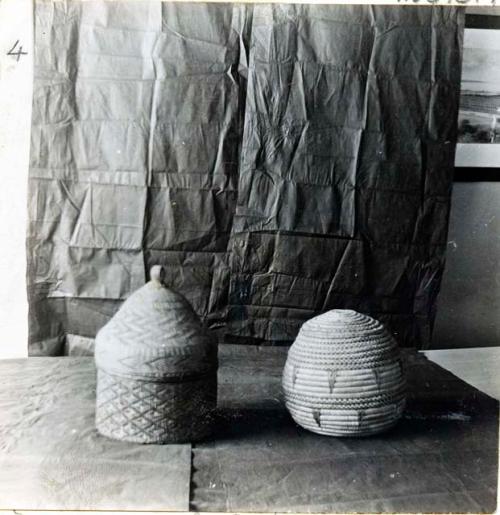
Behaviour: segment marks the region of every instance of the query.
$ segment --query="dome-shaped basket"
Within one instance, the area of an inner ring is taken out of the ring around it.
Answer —
[[[395,425],[401,416],[405,405],[405,381],[403,367],[397,344],[381,323],[370,317],[350,310],[332,310],[310,320],[303,324],[295,341],[289,350],[282,381],[286,406],[296,423],[313,432],[334,436],[367,436],[386,430]]]
[[[151,274],[152,280],[129,297],[108,324],[101,329],[96,338],[95,358],[97,370],[96,427],[101,434],[114,439],[142,443],[169,443],[197,441],[206,437],[211,433],[213,413],[216,407],[217,385],[217,350],[215,342],[204,332],[200,321],[187,301],[180,295],[164,286],[161,279],[162,271],[160,267],[153,267]]]

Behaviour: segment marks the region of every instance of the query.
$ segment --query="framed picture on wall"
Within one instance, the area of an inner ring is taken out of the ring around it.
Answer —
[[[458,140],[455,163],[456,167],[479,168],[500,168],[500,9],[496,9],[494,14],[477,14],[467,15],[464,37],[461,91],[458,125]]]

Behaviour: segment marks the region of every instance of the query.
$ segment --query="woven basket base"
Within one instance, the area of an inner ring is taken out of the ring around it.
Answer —
[[[288,400],[286,405],[294,421],[303,428],[316,433],[324,435],[342,437],[350,437],[369,436],[386,431],[395,426],[401,417],[405,406],[405,400],[401,398],[399,402],[389,405],[382,405],[378,407],[363,409],[322,409],[314,410],[308,407],[298,405]]]
[[[216,405],[217,386],[215,374],[193,381],[180,383],[152,382],[120,377],[98,370],[97,382],[96,421],[97,430],[104,436],[118,440],[139,443],[178,443],[198,441],[209,436],[212,429],[212,420]]]

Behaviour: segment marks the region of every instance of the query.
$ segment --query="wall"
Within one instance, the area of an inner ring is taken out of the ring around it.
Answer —
[[[433,341],[431,348],[450,348],[491,346],[500,345],[500,182],[456,182],[454,186],[448,242],[447,260],[441,293],[438,299],[438,309]]]
[[[479,169],[458,168],[455,175],[456,179],[466,179],[470,182],[455,182],[452,200],[452,207],[448,241],[447,261],[441,293],[438,299],[438,309],[433,341],[430,348],[450,348],[491,346],[500,345],[500,171],[492,168]],[[500,30],[500,7],[467,7],[466,27]],[[490,145],[489,152],[498,152]],[[498,182],[481,182],[477,179],[492,181]]]

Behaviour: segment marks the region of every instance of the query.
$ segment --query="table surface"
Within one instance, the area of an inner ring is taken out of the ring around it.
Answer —
[[[95,371],[92,358],[34,358],[0,361],[0,507],[26,509],[110,509],[234,511],[356,512],[493,512],[496,505],[498,458],[498,402],[417,353],[405,352],[409,384],[408,405],[402,420],[394,429],[384,434],[367,438],[332,438],[307,432],[294,424],[283,405],[280,382],[287,349],[272,347],[254,347],[223,345],[220,349],[218,414],[214,439],[194,445],[139,445],[112,441],[98,435],[94,428]]]
[[[424,351],[426,357],[452,373],[458,377],[481,391],[500,401],[500,347],[486,347],[484,348],[448,349]]]
[[[191,445],[148,446],[118,442],[101,437],[94,428],[95,384],[95,370],[92,358],[29,358],[0,362],[0,508],[72,510],[77,509],[105,510],[110,509],[185,510],[189,509],[189,486],[191,467]]]

